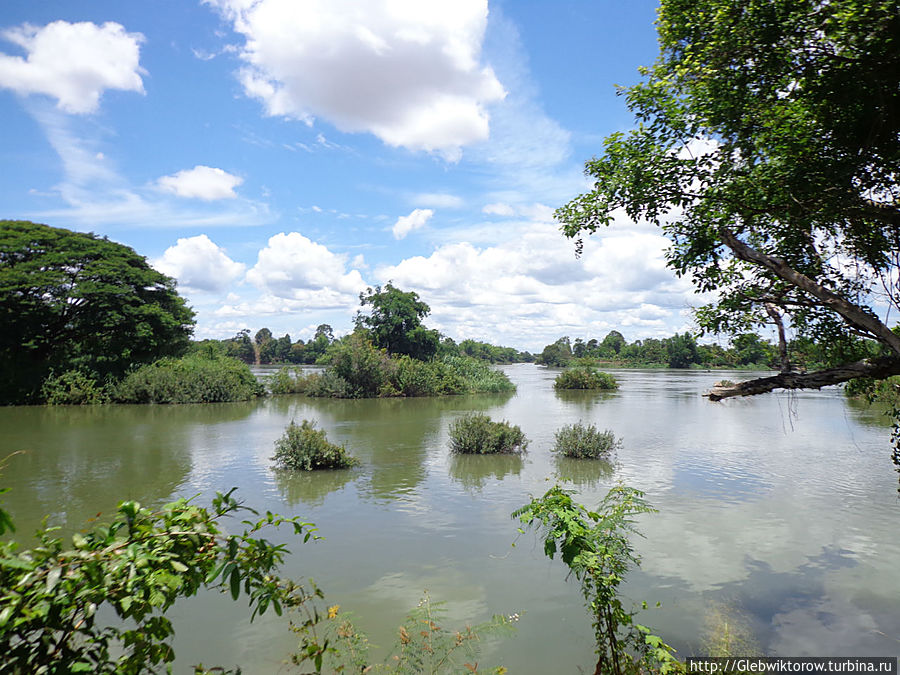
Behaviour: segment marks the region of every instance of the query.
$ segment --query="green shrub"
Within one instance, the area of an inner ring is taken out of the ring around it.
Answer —
[[[472,454],[483,454],[512,453],[525,451],[528,441],[519,427],[511,425],[507,422],[493,422],[487,415],[480,413],[470,413],[459,418],[450,425],[449,433],[451,440],[450,446],[453,453]]]
[[[348,468],[358,464],[358,460],[346,454],[346,447],[336,445],[327,441],[325,430],[316,430],[315,423],[304,419],[299,427],[292,421],[287,428],[284,435],[275,442],[276,451],[271,459],[282,469],[310,471],[320,469],[339,469]]]
[[[47,405],[82,405],[103,404],[109,402],[109,393],[106,387],[97,382],[95,378],[81,370],[68,370],[57,376],[52,375],[45,380],[41,389],[41,396]]]
[[[849,397],[862,398],[870,402],[880,402],[900,406],[900,376],[893,376],[882,380],[875,380],[871,378],[858,378],[848,381],[844,388],[845,395]]]
[[[267,378],[265,384],[268,390],[271,395],[301,394],[305,392],[308,386],[308,380],[299,368],[293,367],[283,367],[273,375]]]
[[[257,380],[245,363],[230,357],[212,357],[202,354],[192,354],[179,359],[167,358],[141,367],[127,375],[116,387],[114,397],[116,401],[126,403],[204,403],[248,400],[265,394],[265,389]]]
[[[554,382],[554,388],[570,390],[574,389],[589,390],[614,390],[618,388],[618,384],[615,378],[610,374],[598,371],[595,367],[582,365],[566,369],[557,376]]]
[[[443,385],[447,393],[499,393],[515,391],[516,387],[503,372],[492,368],[488,363],[474,358],[462,356],[445,356],[438,363],[443,366]]]
[[[566,457],[582,459],[607,459],[621,444],[610,430],[600,432],[595,425],[585,426],[581,422],[571,425],[567,425],[556,431],[554,451]]]

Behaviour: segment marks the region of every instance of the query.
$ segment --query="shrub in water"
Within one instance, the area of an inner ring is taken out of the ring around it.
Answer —
[[[575,389],[588,390],[614,390],[618,388],[618,384],[615,378],[610,374],[598,371],[595,367],[582,365],[566,369],[556,377],[553,388],[569,390]]]
[[[506,422],[493,422],[488,416],[481,413],[470,413],[458,419],[450,425],[451,450],[455,453],[472,454],[488,454],[521,452],[526,449],[528,442],[524,434],[518,426],[513,426]]]
[[[555,444],[554,451],[566,457],[582,459],[607,459],[621,445],[621,441],[617,440],[611,430],[600,432],[595,425],[586,426],[580,423],[567,425],[558,430],[555,435]]]
[[[282,367],[273,375],[266,379],[266,385],[271,395],[301,394],[305,392],[308,384],[308,380],[303,374],[300,368]]]
[[[108,390],[89,374],[79,370],[68,370],[57,376],[50,376],[44,382],[41,389],[41,394],[47,405],[90,405],[107,403],[109,399]]]
[[[284,469],[309,471],[319,469],[337,469],[348,468],[358,464],[358,460],[347,454],[345,447],[336,445],[327,441],[325,431],[315,429],[315,423],[304,419],[299,427],[292,421],[287,428],[284,435],[275,442],[276,451],[272,459],[278,467]]]
[[[202,354],[192,354],[179,359],[167,358],[141,367],[127,375],[116,388],[114,397],[117,401],[127,403],[204,403],[248,400],[265,393],[264,387],[259,383],[246,364],[236,359],[228,357],[212,357]]]

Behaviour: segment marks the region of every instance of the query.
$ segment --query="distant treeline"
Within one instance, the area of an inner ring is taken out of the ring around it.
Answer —
[[[642,367],[752,369],[779,369],[781,361],[778,347],[753,333],[747,333],[734,337],[727,348],[717,344],[699,344],[691,333],[677,334],[663,339],[649,338],[628,343],[620,332],[613,330],[601,340],[576,338],[573,343],[567,335],[546,346],[536,358],[536,362],[550,366],[564,367],[574,359],[591,359],[625,367]],[[804,338],[788,342],[788,356],[796,369],[812,368],[822,360],[818,347]]]
[[[336,342],[332,327],[327,324],[321,324],[317,328],[313,338],[306,342],[302,340],[293,341],[289,333],[276,338],[268,328],[261,328],[252,338],[250,329],[244,329],[231,338],[220,340],[209,339],[193,343],[193,349],[202,351],[212,349],[219,353],[236,358],[248,364],[323,364],[329,347]],[[467,339],[457,343],[451,338],[442,335],[437,347],[436,357],[455,356],[468,356],[494,364],[533,362],[536,358],[529,352],[521,352],[511,347],[496,346],[485,342]]]

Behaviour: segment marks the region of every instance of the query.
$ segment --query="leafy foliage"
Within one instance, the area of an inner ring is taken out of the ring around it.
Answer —
[[[490,454],[523,452],[527,447],[528,441],[521,429],[506,422],[494,422],[486,415],[482,413],[469,413],[452,422],[449,429],[451,451],[455,453],[466,454]]]
[[[879,317],[878,304],[900,310],[896,281],[900,260],[900,132],[900,15],[895,1],[841,0],[777,0],[758,2],[662,0],[657,21],[661,54],[640,84],[621,90],[638,121],[633,132],[607,137],[603,154],[585,164],[595,186],[555,212],[567,236],[578,238],[611,223],[616,209],[659,225],[672,242],[668,264],[679,275],[690,275],[699,292],[717,292],[717,300],[695,313],[702,330],[740,335],[766,323],[779,330],[783,372],[792,375],[738,386],[726,395],[750,395],[778,388],[818,387],[862,376],[881,378],[900,373],[900,340]],[[786,354],[786,329],[821,346],[823,373],[796,374]]]
[[[44,382],[41,388],[41,397],[47,405],[91,405],[107,403],[110,399],[109,388],[97,382],[95,378],[80,370],[68,370],[59,375],[51,375]]]
[[[360,311],[356,318],[357,327],[368,329],[372,341],[377,347],[385,349],[389,354],[407,355],[420,360],[430,359],[437,351],[439,340],[437,331],[426,329],[420,321],[431,312],[429,306],[420,300],[416,292],[402,292],[389,282],[383,287],[368,288],[366,292],[360,294],[360,302],[363,307],[371,305],[370,314],[366,315]]]
[[[182,499],[153,512],[134,502],[121,502],[112,524],[95,526],[90,532],[74,534],[70,543],[54,536],[52,528],[39,531],[40,543],[35,549],[18,552],[15,542],[0,542],[0,646],[5,668],[22,673],[150,673],[175,658],[170,642],[174,628],[164,614],[178,599],[195,595],[202,588],[216,588],[238,599],[242,593],[248,597],[252,618],[271,607],[280,615],[284,606],[296,606],[310,599],[305,590],[275,575],[287,551],[284,545],[274,545],[258,535],[262,531],[286,524],[307,541],[315,531],[311,524],[269,513],[257,520],[244,520],[242,534],[225,534],[220,527],[222,519],[242,512],[257,513],[236,501],[232,491],[215,496],[211,511]],[[104,627],[98,621],[98,609],[107,605],[122,622]]]
[[[555,442],[554,451],[566,457],[581,459],[608,459],[621,445],[621,441],[617,440],[612,431],[608,430],[600,432],[594,424],[586,426],[580,422],[575,424],[562,427],[555,434]]]
[[[278,467],[284,469],[308,471],[322,469],[339,469],[348,468],[358,464],[358,460],[346,453],[346,447],[327,442],[325,430],[316,430],[316,423],[304,419],[299,426],[292,421],[286,429],[285,434],[275,442],[276,451],[272,459]]]
[[[116,401],[127,403],[206,403],[248,400],[264,394],[265,390],[245,364],[231,357],[219,356],[210,357],[202,354],[192,354],[179,359],[167,358],[141,367],[127,375],[116,387],[113,395]]]
[[[560,390],[614,390],[618,388],[618,383],[613,375],[601,372],[592,366],[584,365],[578,365],[566,369],[557,376],[554,381],[554,388]]]
[[[0,324],[0,366],[5,374],[0,380],[0,403],[34,403],[49,373],[78,370],[97,378],[121,377],[132,365],[151,362],[161,357],[178,354],[186,349],[193,324],[193,313],[175,290],[175,281],[158,272],[130,248],[89,233],[79,233],[29,222],[0,220]]]
[[[634,516],[654,511],[644,500],[640,491],[620,485],[610,490],[597,511],[590,511],[572,499],[573,492],[555,486],[539,499],[535,499],[512,514],[524,525],[539,527],[543,533],[545,554],[552,559],[558,554],[581,584],[582,594],[593,621],[598,659],[595,672],[605,674],[641,673],[649,671],[670,672],[678,668],[672,649],[646,627],[634,622],[634,612],[626,610],[617,590],[632,565],[640,565],[628,538],[629,534],[635,533]]]

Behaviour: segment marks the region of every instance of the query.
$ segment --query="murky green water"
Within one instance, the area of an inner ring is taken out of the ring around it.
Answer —
[[[591,631],[574,581],[566,582],[563,566],[547,561],[533,534],[519,535],[509,513],[549,487],[556,474],[574,479],[582,501],[593,506],[616,480],[643,489],[659,513],[641,518],[643,568],[631,576],[626,591],[633,601],[663,602],[641,616],[684,655],[705,653],[702,638],[709,607],[722,603],[743,613],[766,653],[784,655],[894,655],[900,652],[900,604],[897,476],[889,460],[889,429],[878,413],[848,404],[839,390],[774,395],[713,404],[698,396],[724,373],[656,371],[617,371],[622,387],[616,394],[556,394],[551,387],[554,372],[527,364],[505,368],[518,387],[517,395],[400,400],[333,401],[288,397],[247,404],[0,409],[0,457],[25,449],[8,463],[2,482],[13,488],[4,501],[18,525],[20,538],[35,528],[44,514],[68,532],[127,497],[149,505],[197,494],[206,502],[214,492],[235,486],[248,505],[314,520],[325,540],[296,545],[283,572],[300,578],[314,577],[330,603],[351,611],[377,644],[387,644],[402,616],[427,589],[434,599],[446,601],[451,623],[478,622],[495,613],[522,613],[516,636],[487,646],[481,664],[502,663],[513,673],[569,673],[592,664]],[[193,663],[242,665],[245,673],[275,673],[294,642],[285,620],[268,615],[250,625],[245,606],[213,594],[183,603],[174,614],[178,673]],[[273,444],[290,420],[312,419],[363,461],[355,470],[284,477],[270,470]],[[532,442],[526,457],[450,457],[446,430],[455,417],[475,409],[520,425]],[[549,453],[556,428],[580,420],[611,429],[625,441],[613,468],[590,462],[559,462]]]

